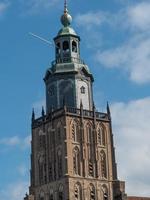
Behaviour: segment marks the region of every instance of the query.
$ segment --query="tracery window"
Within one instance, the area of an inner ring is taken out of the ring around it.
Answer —
[[[102,189],[103,195],[103,200],[108,200],[108,190],[106,185],[103,185]]]
[[[82,198],[82,190],[81,185],[77,183],[78,184],[75,184],[74,190],[74,194],[75,200],[81,200]]]
[[[101,170],[101,174],[103,178],[107,178],[107,166],[106,159],[106,155],[104,151],[101,151],[100,156],[100,160]]]
[[[101,145],[105,146],[106,144],[106,132],[104,127],[99,127],[97,131],[97,135],[98,143]]]
[[[93,176],[94,175],[93,164],[92,162],[89,162],[89,176]]]
[[[72,139],[74,142],[78,142],[79,144],[80,140],[80,131],[78,123],[74,122],[73,121],[72,128]]]
[[[91,125],[87,125],[87,130],[88,142],[92,144],[93,142],[93,134]]]
[[[73,151],[73,168],[74,174],[79,175],[80,175],[80,153],[78,148],[76,147]]]
[[[63,187],[64,186],[60,185],[58,191],[58,200],[63,200],[64,199],[63,196]]]
[[[50,191],[49,200],[54,200],[53,195],[53,189],[51,187]]]
[[[96,199],[95,194],[95,189],[94,185],[91,184],[90,187],[90,200],[95,200]]]
[[[58,165],[58,176],[59,178],[62,177],[62,173],[63,175],[62,170],[62,154],[60,150],[59,150],[57,155]]]

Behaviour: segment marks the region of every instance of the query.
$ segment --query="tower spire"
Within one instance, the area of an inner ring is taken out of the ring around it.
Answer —
[[[68,12],[67,5],[67,0],[64,0],[64,13]]]

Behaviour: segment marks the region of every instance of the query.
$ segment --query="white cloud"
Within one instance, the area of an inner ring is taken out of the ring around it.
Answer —
[[[9,200],[7,199],[15,200],[19,200],[23,199],[23,196],[24,198],[29,183],[27,182],[23,182],[20,181],[13,183],[9,185],[5,188],[2,190],[0,190],[0,198],[3,200]]]
[[[4,2],[0,2],[0,16],[2,16],[6,11],[9,6],[9,3],[5,1]]]
[[[78,26],[82,26],[87,29],[90,29],[94,26],[99,26],[107,20],[106,13],[102,12],[103,11],[100,11],[96,12],[90,12],[83,14],[79,14],[75,17],[75,21]]]
[[[142,30],[146,30],[149,29],[150,31],[150,2],[142,2],[138,4],[137,4],[134,6],[128,8],[127,13],[128,16],[127,16],[129,20],[128,22],[132,27],[137,28]]]
[[[7,146],[8,147],[20,147],[18,148],[24,149],[28,148],[30,146],[31,136],[28,136],[24,138],[21,138],[17,136],[11,136],[13,137],[0,138],[0,144],[3,145]]]
[[[97,13],[89,12],[86,14],[78,15],[76,18],[76,23],[81,26],[85,27],[89,31],[87,35],[88,39],[88,44],[92,44],[94,52],[97,55],[92,57],[104,67],[111,68],[117,68],[124,72],[125,71],[130,80],[138,84],[145,84],[150,82],[150,47],[149,49],[150,43],[150,2],[143,1],[145,2],[138,2],[124,8],[120,10],[116,13],[109,13],[98,11]],[[117,32],[121,33],[126,34],[125,41],[118,43],[114,44],[112,48],[105,48],[105,50],[101,49],[102,43],[106,42],[109,43],[109,38],[103,35],[103,41],[101,35],[104,30],[101,29],[102,25],[107,25],[109,30],[109,31],[116,32],[116,36],[120,37]],[[101,44],[100,45],[97,37],[96,39],[97,45],[99,45],[99,48],[95,48],[91,35],[93,35],[93,29],[95,34],[99,36]]]
[[[150,166],[150,159],[149,155],[150,149],[150,125],[149,121],[150,117],[150,97],[142,99],[133,101],[126,103],[120,102],[112,104],[111,108],[112,112],[113,131],[115,136],[117,160],[118,164],[119,175],[121,179],[126,180],[126,186],[128,195],[150,196],[149,186],[150,184],[150,176],[149,172]]]

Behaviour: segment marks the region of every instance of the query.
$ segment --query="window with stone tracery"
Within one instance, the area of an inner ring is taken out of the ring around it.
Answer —
[[[64,197],[63,190],[63,185],[60,185],[58,191],[58,200],[63,200],[64,199],[63,195]]]
[[[106,159],[106,155],[104,151],[101,151],[100,156],[100,161],[101,171],[101,175],[103,178],[107,178],[107,166]]]
[[[97,131],[97,134],[98,144],[101,145],[105,146],[106,144],[106,132],[104,127],[99,127]]]
[[[74,174],[79,175],[80,175],[80,153],[78,148],[76,147],[73,151],[73,170]]]
[[[95,189],[94,185],[91,184],[90,187],[90,193],[89,197],[90,195],[90,200],[95,200],[96,198],[95,193]]]
[[[74,196],[75,198],[73,199],[78,200],[82,200],[82,190],[81,185],[77,183],[76,185],[75,183],[74,192]]]
[[[93,133],[91,125],[87,125],[87,135],[88,139],[87,137],[89,143],[93,144],[93,138],[94,140],[93,135]]]
[[[106,185],[104,185],[102,186],[103,200],[108,200],[108,190]]]
[[[61,150],[59,150],[57,156],[58,172],[58,176],[59,178],[62,177],[63,173],[62,164],[62,155]]]
[[[49,200],[54,200],[53,193],[53,189],[52,188],[50,189]]]
[[[78,123],[74,122],[72,125],[72,139],[75,143],[76,142],[80,143],[80,131]]]
[[[93,176],[94,175],[93,164],[90,160],[89,165],[89,176]]]

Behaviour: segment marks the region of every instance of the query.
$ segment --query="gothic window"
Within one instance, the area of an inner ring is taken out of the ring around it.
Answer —
[[[96,199],[95,194],[95,188],[91,183],[90,188],[90,200],[95,200]]]
[[[63,44],[63,52],[67,52],[65,53],[69,52],[69,42],[68,41],[64,41]]]
[[[102,139],[101,136],[101,129],[99,128],[97,132],[98,132],[98,144],[102,145],[101,144],[102,141],[100,140]]]
[[[49,165],[49,181],[53,180],[52,179],[52,162],[50,162]]]
[[[103,196],[103,200],[108,200],[108,190],[106,185],[103,185],[102,190]]]
[[[61,129],[62,128],[58,127],[57,132],[57,140],[58,144],[61,144],[62,141],[60,140],[62,139],[61,136]]]
[[[88,141],[89,143],[93,143],[93,137],[92,128],[89,124],[87,127],[87,129]]]
[[[39,133],[39,148],[45,148],[46,146],[46,142],[45,133],[44,132],[40,130]]]
[[[102,129],[102,145],[105,146],[106,144],[105,129],[103,127]]]
[[[99,144],[105,146],[106,144],[106,132],[104,127],[99,127],[97,131],[97,135],[98,141]]]
[[[49,200],[54,200],[53,195],[53,189],[50,189],[50,193]]]
[[[107,178],[107,168],[106,159],[106,155],[104,151],[101,151],[100,155],[100,159],[101,171],[101,175],[103,178]]]
[[[58,191],[58,200],[63,200],[64,199],[63,196],[63,187],[64,186],[60,185]]]
[[[38,162],[39,168],[39,181],[41,185],[44,181],[44,157],[42,156],[41,155]]]
[[[61,150],[59,150],[57,155],[58,165],[58,176],[59,178],[62,177],[62,155]]]
[[[81,94],[85,94],[85,87],[83,86],[80,88]]]
[[[79,149],[76,147],[73,151],[73,168],[74,174],[79,175],[80,175],[80,158]]]
[[[89,161],[89,176],[93,176],[94,171],[93,168],[93,163]]]
[[[44,192],[42,191],[39,196],[39,200],[44,200]]]
[[[74,191],[74,196],[75,198],[73,199],[77,200],[81,200],[82,198],[82,192],[81,185],[79,184],[75,184]]]
[[[79,144],[80,140],[80,132],[79,125],[78,124],[74,122],[72,125],[72,139],[74,142],[78,142]]]
[[[72,52],[78,53],[77,52],[77,44],[74,40],[72,43]]]

